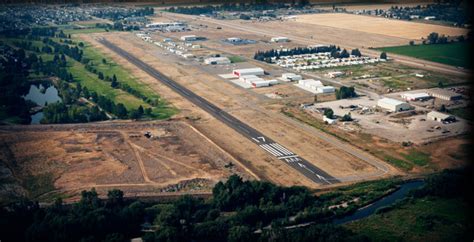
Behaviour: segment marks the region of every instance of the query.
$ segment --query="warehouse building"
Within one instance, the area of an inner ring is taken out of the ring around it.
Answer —
[[[299,75],[292,73],[283,73],[281,77],[282,80],[287,81],[298,81],[302,80],[302,76],[300,75]]]
[[[456,118],[454,116],[446,114],[436,111],[432,111],[427,114],[427,119],[439,122],[452,122],[456,121]]]
[[[179,38],[183,41],[194,41],[198,39],[199,38],[195,35],[184,35],[186,36],[182,36]]]
[[[245,69],[234,69],[232,73],[238,77],[244,76],[247,75],[254,75],[258,76],[261,75],[265,75],[265,73],[263,69],[261,68],[247,68]]]
[[[408,110],[412,109],[414,108],[407,103],[395,99],[387,98],[383,98],[378,100],[377,106],[384,109],[388,110],[392,112],[396,112]]]
[[[210,65],[218,65],[225,64],[229,64],[232,62],[226,57],[212,57],[204,60],[204,63]]]
[[[432,89],[428,90],[428,94],[433,97],[448,101],[451,101],[458,100],[462,99],[462,95],[459,94],[449,90],[445,89],[437,88]]]
[[[290,42],[290,39],[286,37],[273,37],[272,39],[271,37],[271,42],[279,43],[284,42]]]
[[[427,93],[403,93],[405,94],[401,94],[401,97],[406,100],[409,101],[421,101],[430,99],[432,97]]]

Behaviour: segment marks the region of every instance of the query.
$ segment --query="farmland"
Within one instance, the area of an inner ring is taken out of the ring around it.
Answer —
[[[350,30],[367,33],[394,37],[406,39],[420,39],[426,36],[432,32],[452,36],[456,36],[463,35],[467,33],[466,29],[419,23],[404,21],[392,20],[384,18],[349,14],[335,13],[331,13],[329,14],[323,14],[303,15],[298,17],[296,21],[300,23],[304,23],[319,26],[323,26],[335,28],[343,30]]]
[[[385,51],[389,53],[399,54],[422,59],[454,66],[467,68],[469,64],[470,43],[461,43],[439,44],[431,45],[399,46],[378,48],[378,50]]]

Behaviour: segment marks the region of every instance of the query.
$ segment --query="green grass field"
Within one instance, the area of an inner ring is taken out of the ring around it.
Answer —
[[[379,48],[377,49],[383,51],[390,53],[399,54],[426,60],[464,68],[468,67],[469,61],[469,43],[464,42],[462,43],[438,44],[431,45],[399,46]]]
[[[463,225],[467,219],[466,210],[467,205],[462,200],[458,199],[430,198],[425,198],[412,201],[405,202],[398,208],[393,209],[384,213],[375,214],[367,218],[345,225],[356,233],[366,235],[374,241],[459,241],[462,235]]]

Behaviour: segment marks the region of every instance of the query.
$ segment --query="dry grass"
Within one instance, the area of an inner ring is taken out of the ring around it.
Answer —
[[[373,34],[377,34],[408,39],[420,39],[427,36],[429,33],[434,32],[441,34],[452,36],[466,35],[468,30],[464,29],[444,26],[395,20],[377,17],[348,14],[338,13],[331,13],[329,14],[314,14],[297,16],[297,22],[343,29],[359,31]]]

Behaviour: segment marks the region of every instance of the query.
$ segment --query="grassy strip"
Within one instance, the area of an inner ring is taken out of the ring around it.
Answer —
[[[470,47],[466,41],[462,43],[438,44],[430,45],[398,46],[378,48],[378,50],[418,58],[426,60],[445,64],[449,65],[462,67],[466,68],[469,64],[469,55],[468,55]]]
[[[239,56],[232,56],[228,57],[231,62],[234,63],[244,62],[247,61],[243,58]]]
[[[350,142],[347,139],[332,132],[330,132],[325,128],[326,124],[323,123],[299,111],[290,110],[286,109],[282,109],[281,112],[282,113],[287,116],[296,120],[302,122],[319,130],[324,132],[325,133],[333,136],[343,141]]]
[[[431,199],[417,199],[413,201],[408,201],[389,211],[373,215],[365,219],[351,223],[345,226],[359,234],[366,235],[374,241],[458,241],[462,234],[462,224],[466,221],[467,217],[466,213],[467,205],[461,199],[454,199],[435,198]]]

